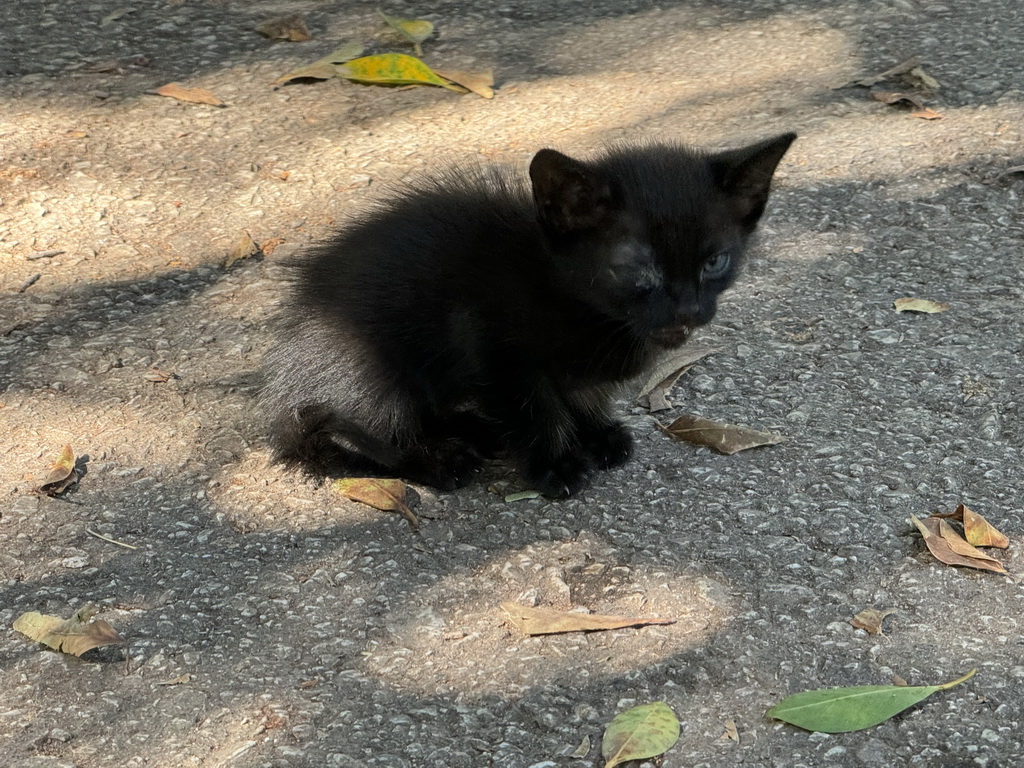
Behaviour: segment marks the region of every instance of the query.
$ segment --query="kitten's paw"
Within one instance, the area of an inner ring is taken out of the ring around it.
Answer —
[[[586,456],[576,453],[567,453],[559,457],[543,461],[531,460],[530,465],[524,473],[527,484],[549,498],[566,498],[576,493],[586,485],[591,465]]]
[[[433,487],[443,491],[451,491],[468,485],[473,479],[476,472],[482,465],[482,458],[473,448],[459,441],[447,440],[440,443],[421,448],[406,457],[406,461],[400,469],[400,473],[407,478]]]
[[[633,439],[628,429],[623,424],[615,422],[608,425],[592,435],[586,442],[585,447],[596,465],[602,469],[609,469],[626,463],[632,454],[633,444]]]

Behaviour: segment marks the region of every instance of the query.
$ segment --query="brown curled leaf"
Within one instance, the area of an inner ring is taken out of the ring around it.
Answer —
[[[744,427],[713,421],[690,415],[683,415],[667,426],[658,423],[658,428],[674,439],[708,447],[718,452],[729,455],[751,448],[777,444],[786,439],[781,435],[759,431]]]
[[[108,622],[100,619],[90,621],[97,611],[93,605],[86,605],[67,619],[35,612],[22,613],[14,622],[13,628],[33,640],[58,651],[80,656],[92,649],[109,645],[126,645],[125,641]]]
[[[922,534],[925,543],[932,555],[941,562],[948,565],[957,565],[987,570],[1000,573],[1006,573],[1005,569],[999,561],[975,548],[957,534],[944,520],[936,518],[926,518],[922,520],[912,515],[911,521]]]

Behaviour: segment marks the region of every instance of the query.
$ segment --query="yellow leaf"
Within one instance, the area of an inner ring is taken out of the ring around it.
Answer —
[[[724,739],[728,739],[738,743],[740,742],[740,738],[737,726],[734,720],[731,719],[726,721],[725,726],[725,730],[721,738]]]
[[[23,613],[14,621],[13,628],[33,640],[42,643],[55,650],[79,656],[92,649],[108,645],[126,645],[125,641],[110,624],[102,620],[90,620],[97,610],[92,606],[87,604],[68,619],[32,612]]]
[[[1009,544],[1008,537],[993,526],[979,514],[962,505],[963,509],[963,519],[966,537],[969,543],[975,546],[981,546],[1003,548],[1007,548]]]
[[[993,526],[981,515],[968,508],[964,504],[960,504],[953,513],[939,514],[934,514],[930,517],[958,520],[963,524],[966,539],[968,543],[976,547],[988,547],[1007,548],[1009,544],[1008,537]]]
[[[572,612],[549,608],[528,607],[509,602],[500,605],[512,623],[523,633],[529,635],[549,634],[582,631],[608,630],[641,625],[675,623],[675,619],[649,618],[640,618]]]
[[[63,447],[57,459],[51,466],[47,474],[36,490],[39,493],[52,496],[58,495],[78,481],[79,475],[75,468],[76,458],[72,445],[68,444]]]
[[[679,738],[680,724],[671,708],[663,701],[639,706],[618,714],[607,727],[602,740],[602,755],[606,760],[604,768],[611,768],[627,761],[644,759],[661,755],[673,746]]]
[[[246,229],[229,253],[226,259],[224,267],[229,268],[237,261],[248,258],[260,252],[260,249]]]
[[[293,70],[277,79],[274,84],[276,86],[292,80],[301,79],[314,79],[325,80],[338,76],[336,65],[344,63],[361,55],[365,48],[359,43],[349,42],[327,55],[311,63]]]
[[[361,83],[385,85],[434,85],[454,90],[462,90],[434,73],[425,63],[414,57],[403,54],[387,53],[358,58],[336,67],[338,76]]]
[[[171,83],[157,88],[154,92],[155,94],[176,99],[184,102],[205,104],[220,107],[226,106],[213,92],[206,89],[188,87],[182,86],[176,83]]]
[[[436,74],[486,99],[492,99],[494,95],[493,87],[494,81],[492,70],[477,73],[458,70],[444,70],[434,69]]]

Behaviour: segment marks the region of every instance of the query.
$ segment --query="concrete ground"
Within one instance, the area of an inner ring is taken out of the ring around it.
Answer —
[[[600,767],[599,738],[613,715],[635,704],[665,700],[683,723],[681,739],[660,766],[1015,766],[1024,764],[1024,550],[1022,237],[1023,164],[1024,9],[1012,0],[960,3],[920,0],[620,2],[391,3],[384,11],[436,22],[423,57],[438,67],[495,70],[494,100],[437,89],[392,90],[335,81],[268,87],[282,73],[378,29],[374,4],[311,0],[7,0],[0,10],[0,626],[0,764],[21,767],[177,766]],[[542,145],[584,153],[612,140],[655,137],[725,147],[790,129],[801,135],[786,159],[749,269],[698,340],[721,349],[679,379],[663,421],[685,412],[783,433],[784,443],[727,457],[668,440],[627,396],[620,406],[638,441],[637,457],[567,502],[503,500],[522,487],[506,467],[492,466],[476,485],[449,495],[418,489],[419,536],[398,515],[368,509],[271,465],[252,403],[284,261],[407,176],[454,161],[524,162]],[[947,682],[976,667],[976,677],[872,729],[828,737],[766,720],[764,711],[791,692],[837,685]],[[1010,535],[1006,576],[939,565],[907,519],[968,504]],[[85,660],[41,649],[9,627],[25,610],[67,615],[89,601],[130,642],[128,674],[115,649]],[[501,601],[677,619],[672,625],[527,639],[506,623]],[[846,84],[914,57],[940,87],[931,94],[897,76],[873,88],[914,93],[942,117],[928,120]],[[79,486],[56,500],[30,493],[65,442],[85,458]],[[303,13],[313,40],[271,43],[252,28],[284,12]],[[227,107],[186,104],[146,93],[170,81],[212,89]],[[892,300],[910,295],[949,303],[942,315],[896,314]],[[246,230],[272,253],[224,268],[224,260]],[[853,628],[847,620],[867,608],[894,609],[880,637]],[[148,381],[153,365],[175,378]],[[731,719],[740,741],[722,738]]]

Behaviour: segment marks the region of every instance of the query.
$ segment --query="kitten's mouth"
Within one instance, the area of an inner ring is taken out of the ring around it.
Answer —
[[[680,324],[657,329],[651,335],[651,339],[656,344],[668,348],[678,347],[687,341],[694,327],[687,324]]]

